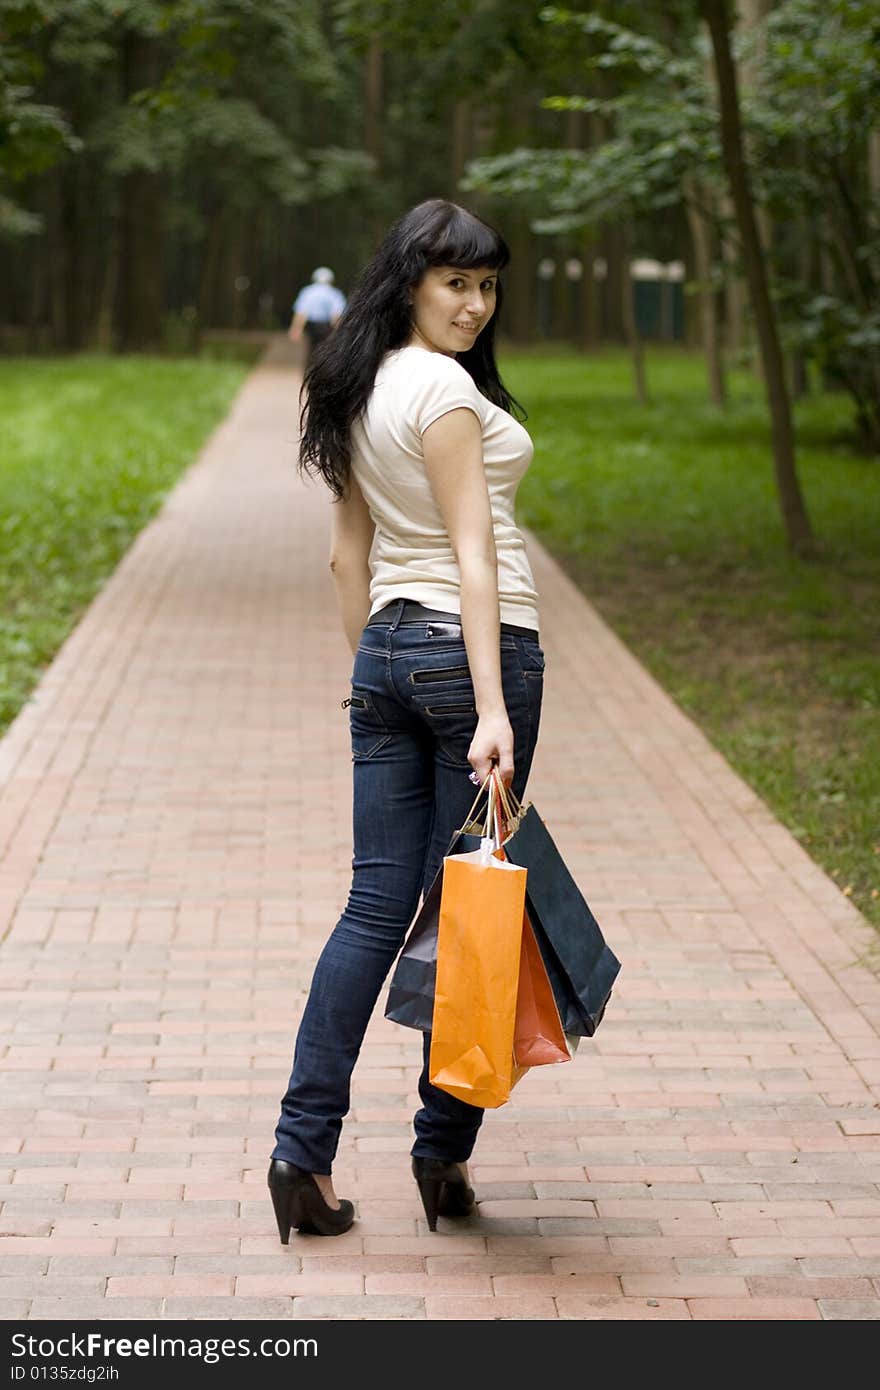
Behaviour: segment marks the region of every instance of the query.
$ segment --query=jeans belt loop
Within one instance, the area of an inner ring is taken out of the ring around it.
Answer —
[[[403,619],[407,600],[400,598],[392,601],[392,605],[396,612],[388,615],[391,619],[391,622],[388,634],[389,641],[399,626]]]
[[[390,622],[388,634],[389,639],[402,623],[416,623],[445,622],[461,624],[460,614],[440,612],[419,604],[415,601],[397,598],[378,611],[368,620],[368,624]],[[539,642],[538,630],[501,622],[500,627],[501,632],[516,635],[527,636]],[[417,615],[413,613],[407,618],[407,609],[413,610],[421,608],[425,611]]]

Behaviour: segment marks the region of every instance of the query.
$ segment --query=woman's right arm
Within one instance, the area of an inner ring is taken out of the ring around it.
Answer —
[[[500,621],[496,554],[492,515],[483,462],[481,422],[470,408],[455,408],[442,415],[422,433],[426,473],[433,495],[447,529],[459,569],[462,628],[475,694],[478,723],[467,757],[482,781],[496,761],[503,781],[509,786],[514,774],[513,735],[503,697],[500,654]]]
[[[375,529],[367,504],[353,474],[349,479],[347,490],[343,498],[333,503],[331,511],[331,536],[330,567],[333,577],[344,628],[352,653],[356,653],[361,633],[369,615],[370,603],[370,580],[369,557]]]

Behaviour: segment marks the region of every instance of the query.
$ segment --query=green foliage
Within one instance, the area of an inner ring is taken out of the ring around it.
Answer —
[[[856,0],[787,0],[767,17],[766,53],[747,109],[763,154],[756,171],[762,199],[783,226],[791,221],[793,207],[814,241],[814,259],[824,258],[835,269],[834,281],[818,290],[814,278],[787,272],[783,292],[788,340],[818,362],[827,378],[850,392],[857,405],[859,429],[865,444],[880,454],[880,189],[867,179],[868,141],[880,125],[880,18],[876,4]]]
[[[298,141],[297,98],[316,90],[332,94],[339,89],[339,70],[321,32],[318,0],[274,0],[272,5],[236,0],[176,0],[175,4],[133,0],[108,7],[102,0],[84,0],[66,7],[65,21],[50,44],[50,60],[82,83],[109,63],[118,66],[123,43],[136,38],[147,56],[144,85],[130,90],[103,87],[100,103],[84,133],[85,144],[105,157],[107,171],[118,178],[136,170],[176,172],[206,162],[229,191],[237,190],[245,203],[267,193],[283,202],[295,196],[300,203],[313,195],[311,167]],[[350,162],[346,172],[363,172]]]
[[[784,0],[755,32],[740,37],[742,108],[755,195],[774,218],[774,288],[788,348],[802,353],[854,398],[857,428],[868,448],[880,453],[880,194],[866,179],[868,138],[880,127],[880,27],[876,2],[856,0]],[[652,227],[656,212],[695,200],[732,245],[738,244],[733,229],[714,212],[723,185],[716,103],[707,79],[707,44],[690,17],[667,17],[664,39],[649,31],[655,11],[635,10],[634,27],[608,21],[603,15],[550,6],[540,13],[545,23],[571,34],[581,60],[580,92],[545,95],[543,105],[554,112],[580,111],[603,121],[604,137],[590,149],[518,148],[470,163],[463,187],[482,190],[519,207],[529,206],[534,231],[553,234],[627,219],[637,227]],[[834,268],[834,283],[817,288],[815,267],[824,255]],[[721,284],[724,269],[719,263],[714,279]]]
[[[558,7],[546,7],[540,17],[548,25],[572,35],[586,92],[545,95],[542,105],[553,112],[577,111],[600,117],[608,134],[591,149],[572,150],[522,149],[470,163],[463,187],[484,190],[502,198],[536,199],[541,213],[531,219],[536,232],[556,233],[622,219],[639,220],[682,202],[685,180],[691,175],[718,180],[721,171],[716,112],[705,79],[705,54],[693,30],[685,30],[677,50],[655,37],[611,22],[594,13],[578,13]],[[614,89],[610,90],[607,74],[614,74]]]
[[[78,145],[62,112],[57,107],[32,99],[43,70],[32,46],[33,37],[47,24],[55,9],[55,5],[37,0],[0,0],[0,235],[21,236],[39,232],[43,220],[12,197],[12,188],[26,179],[51,167],[64,149],[76,149]]]
[[[880,11],[873,0],[786,0],[768,14],[766,25],[766,53],[762,63],[753,106],[753,120],[769,144],[774,135],[787,138],[793,135],[808,139],[825,162],[851,155],[854,138],[865,137],[875,127],[880,103]]]
[[[178,312],[196,305],[201,324],[276,322],[299,270],[284,267],[298,229],[293,210],[359,195],[363,205],[374,164],[359,143],[360,75],[334,41],[333,18],[323,0],[93,0],[34,0],[40,16],[26,36],[33,59],[28,75],[34,112],[61,112],[70,138],[53,154],[54,166],[38,162],[20,134],[16,148],[25,171],[19,191],[9,189],[0,164],[0,234],[34,230],[33,251],[17,258],[18,282],[0,292],[0,318],[33,325],[29,337],[76,349],[94,343],[158,347],[161,308]],[[361,221],[339,219],[343,238],[362,239]]]
[[[26,6],[0,0],[0,10],[27,11],[31,16],[27,38],[39,33],[39,56],[29,64],[34,83],[63,90],[68,109],[64,117],[53,107],[23,100],[26,89],[5,83],[9,115],[0,108],[7,127],[15,120],[16,139],[7,158],[10,174],[32,175],[60,156],[59,138],[73,130],[76,137],[65,140],[69,156],[98,165],[112,183],[138,171],[179,177],[195,171],[217,183],[224,199],[248,207],[267,197],[283,206],[335,194],[364,180],[370,164],[360,152],[308,146],[302,140],[301,104],[317,91],[325,98],[344,94],[339,66],[323,32],[320,0],[274,0],[271,5],[239,0],[59,0]],[[25,63],[17,49],[5,63]]]

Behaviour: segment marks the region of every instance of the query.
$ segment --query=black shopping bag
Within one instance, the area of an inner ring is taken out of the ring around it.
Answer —
[[[523,811],[511,834],[502,844],[509,861],[527,869],[527,907],[559,1007],[565,1032],[590,1037],[600,1024],[621,964],[607,944],[598,923],[568,869],[543,820],[531,804]]]
[[[443,870],[442,862],[411,926],[392,973],[384,1016],[400,1024],[431,1033],[435,990],[440,901],[442,892]],[[456,831],[445,854],[457,854],[480,848],[480,835]]]
[[[442,883],[442,866],[437,874],[411,927],[392,974],[385,1010],[385,1017],[400,1024],[427,1032],[431,1032],[436,976],[439,912]]]

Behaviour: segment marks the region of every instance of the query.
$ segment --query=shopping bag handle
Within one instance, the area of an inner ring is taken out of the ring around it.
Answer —
[[[501,778],[496,765],[493,765],[481,784],[475,798],[463,823],[463,827],[468,825],[473,819],[476,808],[487,789],[491,792],[493,787],[500,804],[504,820],[508,828],[512,827],[523,813],[524,808],[512,788],[505,785]],[[485,817],[479,817],[483,824],[483,838],[488,837],[492,825],[493,815],[488,806]]]
[[[462,825],[467,825],[472,819],[476,808],[479,802],[490,783],[494,769],[494,765],[480,785],[475,798],[468,813]]]
[[[496,766],[492,770],[490,787],[491,803],[487,816],[487,835],[490,826],[494,826],[497,842],[500,847],[515,828],[524,811],[516,795],[505,785]]]
[[[496,786],[497,795],[502,807],[505,818],[509,823],[513,822],[518,816],[522,814],[523,808],[521,803],[511,787],[506,786],[501,778],[496,765],[490,773]]]
[[[499,788],[502,785],[496,767],[490,773],[486,826],[486,838],[493,839],[493,849],[499,849],[503,839],[501,823]]]

